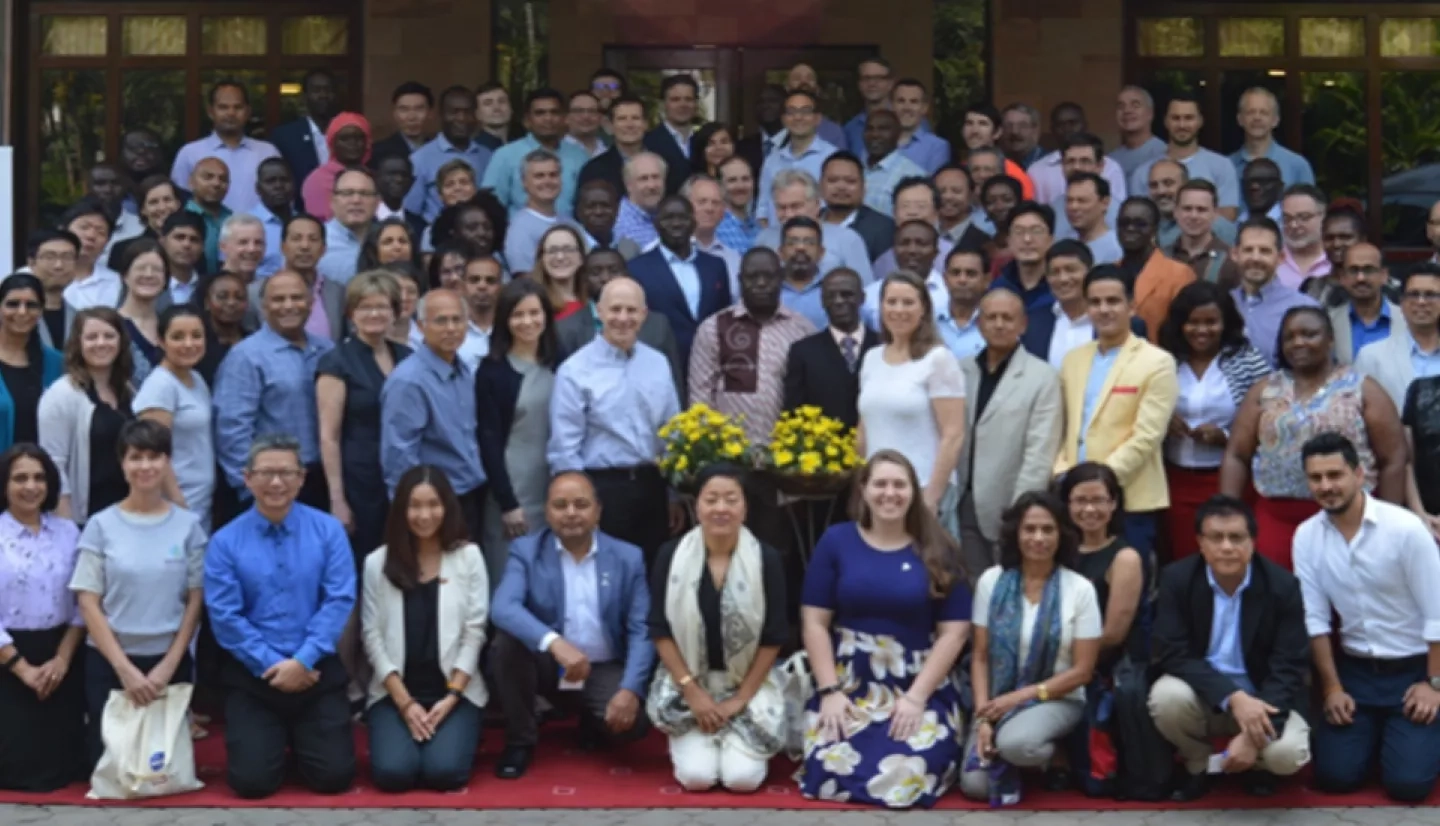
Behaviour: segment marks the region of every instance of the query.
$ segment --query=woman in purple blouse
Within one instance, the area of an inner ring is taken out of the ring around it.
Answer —
[[[80,664],[70,668],[85,631],[69,584],[77,559],[79,530],[73,522],[53,515],[60,495],[60,472],[46,453],[34,444],[20,443],[0,455],[0,629],[0,789],[40,792],[55,790],[85,777],[89,768],[83,747],[85,702]]]

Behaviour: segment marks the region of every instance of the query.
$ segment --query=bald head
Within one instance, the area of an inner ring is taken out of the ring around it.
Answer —
[[[799,63],[792,68],[787,77],[786,88],[790,90],[803,89],[813,94],[818,93],[818,77],[814,68],[805,63]]]
[[[209,157],[200,161],[192,172],[189,184],[196,201],[203,207],[214,208],[221,204],[228,193],[230,182],[229,170],[226,164],[218,158]]]
[[[449,289],[435,289],[422,297],[419,316],[425,344],[436,355],[448,362],[452,362],[465,338],[467,318],[464,302],[459,293]]]
[[[647,311],[644,291],[636,281],[628,277],[617,277],[609,282],[602,290],[598,304],[599,315],[602,323],[602,335],[610,344],[623,351],[630,352],[638,338],[639,331],[647,315]]]
[[[1027,326],[1027,317],[1024,300],[1011,289],[1000,288],[991,290],[982,297],[979,306],[979,329],[992,358],[1004,358],[1017,349]],[[999,362],[991,361],[992,365]]]

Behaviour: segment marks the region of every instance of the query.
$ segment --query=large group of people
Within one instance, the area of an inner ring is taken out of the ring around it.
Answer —
[[[268,798],[292,775],[315,793],[341,793],[356,780],[355,720],[368,732],[370,782],[388,792],[469,784],[487,716],[504,727],[497,778],[525,776],[548,718],[578,714],[581,748],[607,749],[659,730],[685,790],[757,791],[777,754],[791,751],[805,797],[897,807],[928,806],[951,790],[1002,806],[1016,801],[1036,769],[1047,787],[1193,801],[1223,772],[1261,796],[1308,764],[1316,787],[1339,794],[1378,779],[1397,801],[1425,800],[1440,771],[1440,419],[1440,257],[1392,270],[1353,205],[1328,201],[1306,160],[1274,142],[1279,102],[1262,88],[1241,96],[1245,145],[1228,158],[1199,145],[1200,106],[1183,93],[1169,100],[1159,139],[1150,94],[1127,86],[1116,100],[1120,145],[1108,151],[1074,103],[1053,110],[1048,153],[1032,106],[970,106],[955,144],[932,131],[926,86],[873,57],[858,66],[865,111],[841,126],[822,115],[815,71],[801,64],[761,96],[759,132],[696,122],[698,82],[676,73],[659,87],[658,122],[610,69],[572,95],[541,88],[520,101],[521,134],[504,87],[396,88],[392,136],[339,107],[326,71],[305,76],[305,116],[262,139],[248,136],[249,90],[225,79],[206,90],[214,133],[181,148],[168,173],[144,129],[127,134],[120,162],[90,170],[90,194],[28,239],[26,267],[0,281],[0,788],[47,791],[86,777],[104,749],[103,710],[113,691],[144,707],[176,683],[193,683],[216,701],[193,715],[193,737],[222,712],[229,787],[245,798]],[[757,447],[787,411],[813,408],[853,430],[861,465],[829,518],[742,461],[698,467],[679,491],[659,467],[663,425],[691,404],[732,416]],[[813,548],[796,525],[821,523]],[[1440,252],[1440,205],[1429,232]]]

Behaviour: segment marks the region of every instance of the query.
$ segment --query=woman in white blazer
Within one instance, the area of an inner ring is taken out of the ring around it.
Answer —
[[[484,559],[477,545],[467,541],[466,523],[452,485],[440,469],[424,464],[407,471],[398,483],[386,531],[387,544],[369,554],[364,565],[362,615],[364,648],[374,671],[367,694],[372,780],[380,791],[403,792],[417,787],[440,791],[459,789],[468,783],[479,739],[487,691],[477,669],[488,617],[489,586]]]

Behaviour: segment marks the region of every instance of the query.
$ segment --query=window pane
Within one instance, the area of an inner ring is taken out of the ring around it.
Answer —
[[[207,55],[265,55],[267,50],[266,18],[255,16],[207,16],[201,18],[202,52]]]
[[[208,104],[210,92],[216,82],[222,80],[237,82],[245,86],[251,109],[251,113],[246,132],[252,136],[263,137],[265,130],[265,121],[266,97],[268,88],[266,71],[258,70],[209,69],[201,71],[201,88],[204,102]],[[200,116],[200,135],[208,135],[213,129],[213,123],[208,113],[208,105],[202,105]]]
[[[1365,26],[1363,18],[1331,18],[1301,18],[1299,22],[1300,52],[1303,57],[1355,57],[1365,55]]]
[[[122,74],[121,103],[122,132],[144,127],[154,132],[160,139],[162,157],[173,158],[184,142],[186,74],[183,70],[128,70]]]
[[[54,69],[41,72],[38,108],[41,152],[40,171],[40,225],[51,225],[62,210],[84,193],[84,173],[93,165],[102,160],[105,142],[106,80],[105,71]]]
[[[122,24],[123,54],[128,55],[159,56],[182,56],[186,53],[187,23],[185,16],[167,16],[124,17]]]
[[[1383,20],[1381,24],[1380,41],[1381,55],[1385,57],[1427,57],[1440,55],[1440,19],[1432,18],[1392,18]]]
[[[696,123],[708,122],[714,118],[717,107],[715,69],[630,69],[626,74],[632,92],[646,102],[651,125],[658,125],[661,118],[660,85],[667,76],[678,74],[688,74],[695,79],[700,88],[697,98]]]
[[[545,85],[548,81],[549,0],[492,0],[494,64],[496,68],[495,80],[507,88],[513,107],[518,114],[521,103],[528,92]]]
[[[284,123],[305,116],[303,96],[303,81],[308,70],[296,69],[287,71],[282,75],[280,88],[281,102],[281,113],[278,123]],[[331,72],[335,79],[335,97],[339,111],[352,110],[347,74],[343,72]]]
[[[1204,53],[1204,26],[1202,18],[1142,18],[1137,21],[1137,54],[1142,57],[1201,57]]]
[[[48,56],[104,56],[107,51],[108,19],[102,16],[48,16],[41,17],[41,53]]]
[[[1365,75],[1361,72],[1307,72],[1301,73],[1304,145],[1295,149],[1311,160],[1325,159],[1323,163],[1312,162],[1318,185],[1330,197],[1366,197],[1368,162],[1366,123]]]
[[[290,55],[345,55],[348,49],[348,18],[341,16],[314,16],[292,17],[283,19],[281,33],[282,53]]]
[[[1165,113],[1172,98],[1181,93],[1194,96],[1203,101],[1204,82],[1199,71],[1168,69],[1164,69],[1151,72],[1141,73],[1136,79],[1137,84],[1151,93],[1155,103],[1155,119],[1154,132],[1163,139],[1167,138],[1163,123]],[[1214,113],[1205,111],[1204,115],[1208,122],[1213,120]]]
[[[1268,89],[1275,97],[1277,102],[1283,100],[1285,95],[1285,76],[1282,70],[1227,70],[1221,77],[1221,108],[1219,122],[1221,139],[1220,147],[1227,156],[1243,146],[1245,135],[1238,118],[1242,95],[1252,88]]]
[[[1218,20],[1219,52],[1221,57],[1261,57],[1284,56],[1284,18],[1226,18]]]
[[[931,92],[933,101],[931,115],[936,134],[958,135],[963,124],[963,111],[970,102],[983,99],[988,95],[985,55],[988,38],[988,3],[984,0],[937,0],[934,7],[934,20],[932,36],[934,68]]]
[[[1381,110],[1383,127],[1377,139],[1382,139],[1383,197],[1383,222],[1386,244],[1426,246],[1424,230],[1427,210],[1440,198],[1440,72],[1384,72],[1382,76]]]

